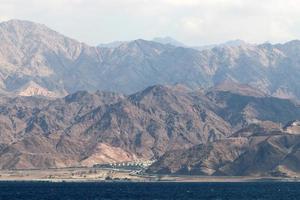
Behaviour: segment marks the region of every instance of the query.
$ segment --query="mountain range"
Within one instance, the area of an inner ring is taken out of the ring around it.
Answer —
[[[207,47],[189,47],[171,38],[156,38],[152,41],[138,40],[95,46],[90,46],[65,36],[40,24],[18,19],[0,23],[0,169],[30,169],[92,166],[98,164],[153,159],[158,160],[148,169],[148,173],[167,174],[246,176],[286,176],[291,177],[300,175],[299,159],[300,129],[300,79],[300,41],[295,40],[282,44],[249,44],[239,40]]]
[[[112,48],[102,47],[93,47],[64,36],[50,29],[43,25],[31,22],[18,20],[12,20],[0,23],[0,92],[7,95],[24,94],[23,90],[28,90],[30,94],[43,94],[60,97],[82,90],[93,92],[97,90],[119,92],[126,94],[131,94],[150,86],[160,84],[164,85],[181,84],[193,89],[201,87],[207,89],[228,81],[241,84],[247,84],[262,91],[267,94],[282,98],[290,98],[299,99],[300,95],[299,87],[300,63],[299,58],[300,44],[297,40],[275,45],[269,44],[254,45],[243,43],[236,45],[221,45],[210,49],[198,50],[192,48],[175,46],[151,41],[139,40],[123,43]],[[32,85],[36,88],[41,88],[42,92],[26,87],[26,85]]]
[[[50,168],[82,166],[92,166],[96,164],[127,161],[157,159],[164,159],[170,152],[187,151],[191,148],[195,148],[199,145],[208,145],[217,142],[230,140],[236,133],[247,132],[247,127],[253,124],[264,127],[268,130],[274,127],[276,135],[281,131],[288,137],[295,135],[283,130],[280,124],[287,124],[292,120],[300,118],[300,106],[291,101],[267,96],[249,96],[236,92],[224,91],[217,89],[191,91],[183,85],[169,86],[156,85],[131,95],[125,95],[108,92],[89,93],[84,91],[75,93],[62,98],[50,99],[35,97],[2,97],[0,107],[0,169],[7,169]],[[297,143],[299,137],[294,137],[293,142]],[[180,157],[176,157],[172,162],[177,162]],[[225,145],[224,149],[233,147]],[[252,135],[243,134],[246,138]],[[197,155],[193,159],[198,159]]]

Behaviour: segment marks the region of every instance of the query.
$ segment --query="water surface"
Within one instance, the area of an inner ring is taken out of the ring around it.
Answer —
[[[0,200],[85,200],[104,200],[108,199],[119,200],[138,200],[142,199],[149,200],[155,199],[159,200],[172,199],[223,200],[292,200],[300,199],[300,183],[290,182],[291,183],[275,182],[238,183],[127,183],[123,182],[117,183],[60,183],[38,182],[0,182]]]

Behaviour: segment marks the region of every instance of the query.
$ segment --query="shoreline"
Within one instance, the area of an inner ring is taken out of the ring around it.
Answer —
[[[134,171],[131,171],[119,169],[119,170],[99,168],[62,168],[58,169],[33,169],[11,170],[0,170],[0,182],[69,182],[80,182],[84,183],[89,182],[109,183],[120,182],[138,183],[142,182],[157,183],[169,182],[188,183],[196,182],[203,183],[208,182],[206,183],[218,182],[222,183],[239,182],[300,182],[300,178],[296,177],[272,177],[264,176],[266,177],[243,176],[203,176],[181,175],[174,175],[148,174],[138,173]]]
[[[268,180],[262,179],[258,179],[238,180],[240,179],[232,180],[227,180],[229,179],[223,180],[206,180],[208,179],[202,180],[194,180],[188,181],[190,180],[180,181],[176,180],[156,181],[117,181],[89,180],[71,179],[73,180],[67,179],[57,179],[55,180],[51,179],[52,180],[43,179],[0,179],[0,183],[3,182],[21,182],[19,183],[25,182],[23,183],[30,182],[37,182],[44,183],[42,182],[49,183],[265,183],[269,182],[286,183],[295,183],[300,182],[300,180],[299,179],[295,180],[291,179],[266,179]]]
[[[171,177],[173,178],[166,177],[162,177],[158,180],[156,176],[150,179],[147,177],[139,177],[139,179],[134,178],[132,179],[119,179],[109,180],[99,179],[69,178],[55,178],[51,179],[43,178],[33,178],[29,177],[25,178],[20,177],[8,178],[0,178],[0,182],[41,182],[60,183],[64,182],[69,183],[124,183],[122,182],[129,183],[185,183],[235,183],[268,182],[300,182],[300,179],[296,178],[282,178],[276,177],[278,178],[270,177],[193,177],[187,176],[189,177]]]

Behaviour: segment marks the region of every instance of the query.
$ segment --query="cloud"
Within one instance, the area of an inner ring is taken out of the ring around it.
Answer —
[[[199,34],[202,34],[204,29],[204,22],[201,18],[193,17],[189,17],[181,19],[180,23],[178,28],[185,32],[183,33],[192,36],[199,36]]]
[[[0,21],[6,21],[10,19],[8,16],[6,16],[0,15]]]
[[[149,39],[156,36],[164,36],[169,35],[185,42],[191,45],[197,45],[221,42],[227,40],[240,38],[248,41],[257,43],[266,41],[277,42],[281,42],[293,39],[300,38],[300,0],[195,0],[42,0],[0,0],[0,20],[4,20],[12,18],[26,19],[43,23],[65,34],[85,42],[92,44],[113,40],[127,40],[139,38],[144,38]]]

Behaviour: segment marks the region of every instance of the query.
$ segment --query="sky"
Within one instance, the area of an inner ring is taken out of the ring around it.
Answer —
[[[53,29],[63,34],[91,45],[119,40],[123,41],[138,39],[151,39],[155,37],[160,37],[169,36],[187,44],[193,46],[221,43],[230,40],[241,39],[251,43],[261,43],[265,42],[280,43],[295,39],[300,39],[300,0],[0,0],[0,21],[5,21],[11,19],[19,19],[28,20],[44,24]]]

